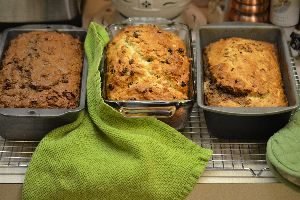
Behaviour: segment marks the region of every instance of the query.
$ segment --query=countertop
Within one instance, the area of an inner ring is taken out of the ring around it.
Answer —
[[[197,184],[191,193],[187,198],[187,200],[234,200],[289,200],[300,200],[300,193],[293,190],[280,183],[274,183],[272,184]],[[22,184],[0,184],[0,200],[21,200],[21,194]]]

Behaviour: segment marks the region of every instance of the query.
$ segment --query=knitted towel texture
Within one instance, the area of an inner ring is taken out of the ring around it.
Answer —
[[[267,147],[267,160],[271,170],[281,181],[285,183],[292,188],[300,192],[300,111],[297,111],[290,121],[286,126],[271,137],[268,142]],[[287,174],[289,178],[285,178]],[[281,174],[285,174],[284,176]]]
[[[109,39],[108,35],[103,27],[95,23],[90,23],[85,43],[85,50],[89,65],[87,87],[87,102],[88,112],[82,112],[77,120],[73,123],[54,130],[45,136],[35,151],[26,173],[22,196],[24,200],[51,200],[55,199],[64,200],[95,200],[99,199],[110,200],[162,200],[185,199],[199,178],[212,154],[211,150],[205,149],[193,143],[178,132],[164,123],[153,118],[144,118],[134,119],[126,118],[112,108],[105,104],[101,96],[101,84],[99,68],[103,50]]]

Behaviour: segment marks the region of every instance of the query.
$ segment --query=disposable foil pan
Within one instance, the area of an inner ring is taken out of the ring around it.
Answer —
[[[122,101],[116,101],[107,99],[105,87],[106,83],[106,71],[105,52],[104,55],[101,66],[102,88],[102,92],[105,102],[121,112],[124,116],[129,117],[135,118],[140,117],[155,117],[175,128],[179,130],[183,128],[189,116],[193,106],[194,100],[194,87],[193,66],[193,62],[190,66],[190,71],[189,92],[187,100],[161,101],[131,101],[126,100]],[[123,28],[129,25],[150,24],[154,24],[158,26],[162,29],[168,31],[176,33],[185,43],[187,50],[187,55],[192,58],[193,57],[190,32],[187,26],[183,24],[175,23],[171,21],[159,18],[129,18],[129,19],[119,24],[112,24],[107,28],[111,39]]]
[[[17,140],[39,140],[47,133],[53,129],[72,122],[76,120],[80,111],[84,109],[85,105],[86,95],[87,66],[86,57],[84,57],[82,74],[81,77],[80,99],[78,107],[73,109],[45,109],[23,108],[0,108],[0,135],[6,139]],[[79,38],[83,43],[87,32],[83,29],[72,26],[64,25],[27,25],[10,29],[6,29],[3,33],[3,36],[0,42],[0,61],[2,61],[5,52],[9,45],[9,42],[20,34],[33,31],[53,31],[67,33],[78,38]]]
[[[202,26],[198,32],[196,40],[197,68],[197,104],[203,109],[208,131],[214,135],[221,138],[267,138],[284,126],[289,120],[291,115],[297,108],[299,104],[296,90],[296,86],[290,61],[290,57],[287,44],[285,40],[283,31],[279,27],[264,24],[234,23],[228,23],[226,24]],[[203,54],[204,48],[209,44],[223,38],[228,38],[230,37],[240,37],[264,41],[273,43],[277,47],[280,65],[280,69],[282,76],[284,87],[288,102],[288,106],[284,107],[244,108],[216,107],[204,105],[204,94],[203,83],[204,79]]]

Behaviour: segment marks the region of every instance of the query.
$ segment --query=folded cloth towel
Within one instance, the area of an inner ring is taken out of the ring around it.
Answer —
[[[294,189],[300,191],[300,111],[297,111],[294,115],[291,120],[286,126],[271,137],[268,142],[267,147],[267,160],[271,170],[280,180],[288,185]]]
[[[211,150],[202,148],[189,140],[172,128],[160,121],[153,118],[127,119],[103,102],[101,92],[99,67],[104,47],[109,40],[108,35],[103,27],[95,23],[90,23],[85,43],[85,49],[89,64],[87,88],[87,95],[88,113],[82,113],[76,122],[57,129],[51,132],[42,140],[34,153],[26,174],[23,192],[23,200],[67,199],[74,200],[78,199],[85,200],[103,199],[108,200],[140,200],[147,199],[151,200],[178,199],[184,199],[192,189],[198,178],[204,170],[207,163],[211,156]]]

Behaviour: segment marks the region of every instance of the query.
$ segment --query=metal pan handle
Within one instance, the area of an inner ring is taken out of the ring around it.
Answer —
[[[131,118],[148,117],[165,118],[169,118],[173,116],[176,110],[176,107],[174,106],[169,106],[165,107],[121,107],[119,110],[123,116]]]

